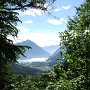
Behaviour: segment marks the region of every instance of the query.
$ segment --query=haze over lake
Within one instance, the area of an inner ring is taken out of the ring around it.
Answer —
[[[31,58],[31,59],[19,60],[17,61],[20,63],[26,63],[39,62],[46,62],[48,58]]]

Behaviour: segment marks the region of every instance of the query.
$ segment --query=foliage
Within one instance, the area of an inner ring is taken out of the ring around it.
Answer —
[[[86,0],[80,7],[76,8],[77,12],[73,19],[69,18],[67,28],[68,26],[68,30],[63,31],[65,32],[60,33],[62,54],[64,55],[65,62],[64,63],[60,63],[58,62],[54,67],[50,73],[40,76],[33,77],[29,76],[13,76],[13,79],[8,67],[8,63],[11,64],[14,62],[16,62],[19,54],[23,54],[24,51],[27,46],[23,47],[14,45],[12,40],[8,39],[9,34],[10,35],[13,37],[17,37],[18,33],[18,29],[16,27],[18,21],[19,23],[18,12],[17,14],[16,10],[24,10],[28,8],[28,7],[33,8],[37,8],[44,10],[46,10],[46,8],[44,8],[44,2],[45,4],[46,0],[30,0],[30,2],[27,0],[21,0],[23,1],[15,0],[2,0],[4,1],[0,1],[0,42],[0,75],[1,73],[2,77],[0,77],[0,89],[3,90],[11,90],[9,89],[16,90],[90,90],[90,66],[90,23],[90,0]]]
[[[35,86],[34,82],[35,84],[35,81],[32,81],[32,77],[30,76],[26,76],[18,75],[20,76],[16,76],[16,79],[14,76],[15,79],[13,84],[10,85],[13,87],[12,90],[40,90]]]
[[[77,12],[75,16],[74,15],[73,19],[69,18],[67,28],[68,26],[68,30],[63,31],[65,32],[60,33],[61,42],[60,43],[62,51],[62,53],[64,56],[65,61],[63,65],[64,66],[60,65],[56,65],[56,67],[54,67],[53,73],[52,75],[54,76],[54,80],[50,82],[49,83],[48,88],[47,86],[47,90],[90,90],[90,84],[89,86],[90,82],[90,54],[89,56],[90,52],[90,0],[87,0],[87,1],[83,3],[85,4],[81,4],[81,6],[77,8],[76,7]]]

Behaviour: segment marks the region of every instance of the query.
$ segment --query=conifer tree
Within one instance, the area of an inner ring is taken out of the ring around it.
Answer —
[[[16,27],[18,22],[22,22],[19,19],[17,10],[19,10],[23,11],[29,8],[33,8],[45,10],[47,11],[47,7],[45,7],[45,3],[49,1],[47,0],[0,0],[0,90],[2,90],[2,88],[7,87],[7,83],[10,81],[8,80],[10,75],[9,74],[8,70],[7,72],[8,68],[8,64],[12,63],[17,62],[18,56],[20,54],[24,55],[23,54],[23,53],[25,50],[25,48],[30,48],[26,46],[18,46],[14,44],[13,45],[13,41],[9,39],[8,40],[8,36],[14,37],[12,38],[18,37],[18,33],[19,31]],[[56,0],[50,0],[51,3],[55,1]]]

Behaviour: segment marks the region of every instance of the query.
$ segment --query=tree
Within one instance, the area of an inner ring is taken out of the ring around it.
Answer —
[[[44,4],[49,0],[1,0],[0,3],[0,75],[3,75],[1,76],[0,77],[0,88],[1,90],[5,87],[7,86],[7,82],[9,82],[9,79],[8,81],[7,77],[11,76],[7,74],[10,73],[6,70],[8,70],[8,64],[12,63],[17,62],[18,56],[20,54],[24,55],[23,53],[25,50],[25,48],[30,48],[27,46],[18,46],[14,44],[13,45],[13,41],[9,39],[8,40],[8,36],[10,36],[14,38],[18,36],[18,34],[19,30],[16,27],[18,22],[22,22],[19,19],[17,10],[19,10],[23,11],[27,9],[28,8],[32,8],[41,9],[47,11],[47,6],[46,8]],[[52,3],[56,0],[50,0],[51,4]]]
[[[54,71],[55,74],[58,74],[59,76],[60,79],[57,81],[56,79],[56,82],[51,82],[51,84],[49,84],[47,88],[49,88],[46,90],[52,90],[53,87],[53,90],[90,90],[90,54],[89,56],[90,52],[90,0],[86,0],[86,2],[84,2],[84,3],[79,6],[81,7],[76,8],[77,12],[73,19],[69,18],[67,28],[68,26],[68,30],[63,31],[65,32],[60,33],[61,42],[60,42],[63,55],[64,55],[65,63],[64,61],[63,67],[61,66],[58,68],[57,66],[57,71],[58,69],[65,70],[62,73],[64,76],[65,77],[59,75],[60,74],[62,72],[58,73]]]

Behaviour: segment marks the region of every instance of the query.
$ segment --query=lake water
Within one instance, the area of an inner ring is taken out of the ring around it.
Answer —
[[[47,62],[45,61],[49,58],[32,58],[30,59],[22,60],[18,60],[19,63],[26,63],[39,62]]]

